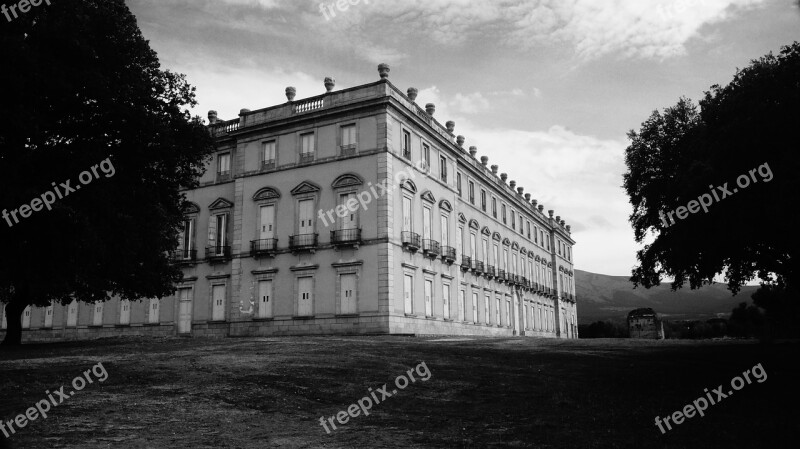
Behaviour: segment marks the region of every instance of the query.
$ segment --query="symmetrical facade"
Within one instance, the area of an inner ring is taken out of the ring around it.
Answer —
[[[95,333],[151,333],[224,336],[325,333],[520,335],[577,338],[577,320],[570,226],[527,195],[484,157],[477,161],[475,147],[464,150],[464,137],[455,135],[453,121],[443,126],[434,118],[435,105],[417,106],[414,87],[403,93],[388,80],[389,67],[380,65],[380,81],[335,92],[332,79],[325,78],[326,94],[295,102],[295,88],[286,88],[288,103],[253,111],[242,109],[238,119],[221,121],[209,111],[209,128],[219,146],[198,188],[185,192],[190,202],[174,261],[182,266],[184,277],[173,297],[132,302],[112,301],[98,305],[79,304],[31,311],[33,327],[48,326],[58,338]]]

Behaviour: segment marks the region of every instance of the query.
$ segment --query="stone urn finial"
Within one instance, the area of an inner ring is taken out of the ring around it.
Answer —
[[[492,165],[491,168],[492,173],[495,175],[497,175],[497,174],[499,167],[498,165]]]
[[[516,181],[515,180],[511,180],[509,183],[509,187],[510,186],[512,190],[514,189],[516,185]]]
[[[537,199],[533,199],[532,202],[532,206],[534,210],[536,209],[538,202],[538,200]]]
[[[462,135],[458,135],[456,139],[456,141],[459,147],[463,147],[463,145],[465,141],[465,137]]]
[[[476,153],[477,153],[477,147],[475,146],[470,146],[469,148],[469,152],[472,157],[474,158]]]
[[[414,87],[409,87],[407,90],[407,97],[414,103],[416,99],[418,94],[418,89]]]
[[[529,193],[527,193],[524,195],[526,202],[530,202],[531,194]]]
[[[488,162],[488,156],[481,156],[481,162],[483,166],[487,166]]]
[[[240,116],[245,114],[251,112],[251,110],[246,108],[241,108],[239,114]]]
[[[556,216],[556,222],[559,223],[560,223],[561,219],[561,216]]]
[[[216,123],[218,119],[216,110],[209,110],[208,112],[208,116],[209,124],[214,124]]]
[[[448,132],[451,134],[454,132],[455,124],[455,122],[453,121],[447,121],[445,125]]]
[[[425,105],[425,109],[428,115],[433,116],[435,112],[435,104],[431,103],[428,103]]]
[[[503,182],[507,182],[506,181],[508,177],[509,176],[505,173],[501,173],[500,177]]]
[[[554,210],[548,210],[548,214],[550,218],[553,218],[554,214]]]
[[[566,225],[566,229],[568,233],[571,233],[571,225]]]
[[[335,79],[331,77],[325,77],[324,80],[324,85],[326,89],[327,92],[331,92],[335,86]]]
[[[378,65],[378,69],[379,73],[381,79],[388,79],[389,75],[390,69],[389,65],[385,63],[382,63]]]
[[[285,93],[287,98],[289,102],[293,101],[296,95],[296,88],[291,86],[287,87],[286,86]]]
[[[538,207],[539,212],[542,213],[544,209],[544,208],[543,204],[540,204]]]
[[[522,195],[524,190],[524,187],[520,187],[522,186],[518,187],[517,186],[517,190],[518,194]]]
[[[564,222],[566,221],[562,219],[560,222],[561,226],[564,227],[566,222]]]

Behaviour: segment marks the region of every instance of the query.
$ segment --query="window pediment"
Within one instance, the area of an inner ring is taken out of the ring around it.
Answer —
[[[483,235],[490,236],[492,235],[491,232],[488,227],[484,226],[481,230],[481,234]]]
[[[504,244],[502,245],[510,246],[511,244],[510,240],[508,238],[504,238],[502,242]]]
[[[332,184],[332,188],[337,189],[355,186],[359,186],[363,185],[363,179],[357,175],[352,173],[347,173],[338,177],[334,180]]]
[[[279,199],[281,196],[280,192],[276,189],[271,187],[265,187],[260,189],[254,194],[253,199],[257,201],[260,200]]]
[[[405,179],[400,185],[401,188],[415,194],[417,193],[417,188],[415,184],[409,179]]]
[[[196,203],[188,201],[184,203],[183,208],[183,213],[186,215],[195,214],[199,213],[201,209]]]
[[[444,210],[448,212],[452,212],[453,209],[451,203],[444,199],[440,201],[439,204],[440,209]]]
[[[319,192],[321,190],[319,186],[309,181],[304,181],[290,191],[292,195],[296,195]]]
[[[466,223],[467,221],[466,217],[462,214],[464,213],[459,213],[458,215],[458,219],[460,223]]]
[[[478,223],[475,219],[471,219],[469,222],[469,227],[472,229],[479,230],[480,228],[479,224]]]
[[[501,241],[502,239],[501,235],[497,232],[494,232],[492,235],[493,240],[497,241]]]
[[[435,198],[430,190],[425,190],[420,196],[422,200],[435,204],[436,201]]]
[[[224,209],[228,209],[233,207],[233,203],[223,198],[219,198],[213,202],[209,205],[209,209],[212,210]]]
[[[520,248],[519,244],[515,241],[514,243],[513,241],[512,248],[514,250],[518,250]]]

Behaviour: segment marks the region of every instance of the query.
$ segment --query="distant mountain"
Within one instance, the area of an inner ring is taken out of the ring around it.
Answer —
[[[742,302],[751,303],[751,294],[757,290],[759,286],[745,286],[736,296],[732,295],[725,284],[717,284],[704,287],[698,290],[691,290],[687,287],[672,292],[668,283],[649,289],[641,287],[634,289],[628,276],[611,276],[576,270],[577,315],[580,323],[589,323],[600,320],[624,321],[629,311],[642,307],[650,307],[664,318],[672,320],[684,320],[707,319],[719,317],[728,318],[732,309]]]

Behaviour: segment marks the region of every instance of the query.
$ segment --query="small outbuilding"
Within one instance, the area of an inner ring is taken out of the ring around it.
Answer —
[[[630,338],[647,339],[664,339],[664,334],[663,323],[656,312],[651,308],[640,308],[629,312],[627,319]]]

